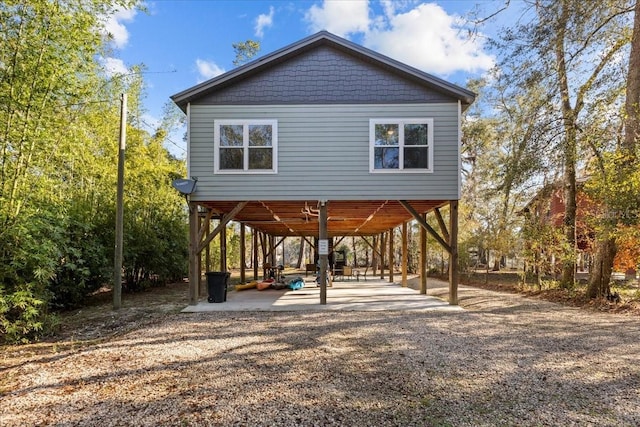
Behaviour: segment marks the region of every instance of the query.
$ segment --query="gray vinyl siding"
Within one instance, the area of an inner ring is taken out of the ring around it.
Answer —
[[[242,106],[190,105],[190,148],[189,157],[190,176],[198,178],[197,190],[192,196],[193,201],[220,200],[366,200],[434,199],[449,200],[459,199],[458,103],[447,103],[376,105],[294,105]],[[432,173],[369,173],[369,118],[412,118],[416,117],[434,118],[434,164]],[[278,121],[278,174],[214,174],[214,121],[222,119],[274,119]]]

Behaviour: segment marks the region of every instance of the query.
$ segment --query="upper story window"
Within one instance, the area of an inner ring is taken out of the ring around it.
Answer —
[[[427,118],[419,118],[415,119],[370,119],[370,172],[392,172],[396,171],[411,172],[433,172],[433,119]]]
[[[215,167],[215,173],[235,173],[242,172],[277,173],[277,120],[216,120],[214,129]]]

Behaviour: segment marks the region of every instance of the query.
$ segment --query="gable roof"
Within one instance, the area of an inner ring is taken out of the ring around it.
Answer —
[[[370,63],[424,87],[461,101],[464,110],[475,100],[475,94],[470,91],[371,50],[363,47],[326,31],[322,31],[275,51],[211,79],[171,96],[172,100],[185,112],[188,103],[193,102],[225,87],[287,61],[301,54],[322,46],[328,46],[339,50],[349,55]]]

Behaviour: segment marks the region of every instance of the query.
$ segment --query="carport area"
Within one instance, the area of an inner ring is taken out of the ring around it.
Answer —
[[[317,266],[321,283],[328,283],[330,274],[339,277],[330,262],[334,250],[345,237],[359,237],[370,247],[372,257],[376,259],[379,272],[375,273],[381,280],[377,289],[383,295],[393,289],[395,265],[399,268],[402,279],[397,293],[404,292],[408,270],[408,226],[410,221],[416,221],[420,228],[418,256],[420,260],[418,271],[421,282],[419,294],[424,298],[426,293],[426,257],[427,233],[433,238],[449,256],[448,304],[457,306],[458,268],[457,236],[458,232],[458,200],[378,200],[360,201],[356,200],[222,201],[209,200],[199,202],[191,201],[189,219],[190,229],[189,306],[197,307],[210,304],[198,301],[207,293],[202,279],[203,253],[206,272],[213,271],[210,261],[209,245],[217,236],[220,255],[219,272],[227,272],[227,248],[226,227],[231,220],[239,223],[240,282],[247,284],[246,255],[250,253],[254,281],[267,279],[267,272],[278,265],[275,255],[278,247],[289,237],[302,239],[313,248],[314,255],[307,262]],[[350,306],[343,301],[353,301],[363,291],[367,295],[377,290],[372,283],[367,285],[340,284],[334,281],[335,287],[308,285],[304,296],[314,296],[307,304],[330,304],[330,298],[342,302],[338,307]],[[395,228],[401,228],[401,250],[396,252],[394,245]],[[280,305],[294,293],[274,300],[269,306]],[[426,221],[431,212],[439,232]],[[448,222],[439,209],[448,207]],[[251,239],[247,238],[245,228],[251,229]],[[364,267],[375,269],[373,260]],[[246,242],[251,242],[251,250],[247,251]],[[305,304],[296,300],[288,305]],[[217,220],[217,225],[211,230],[213,220]],[[382,280],[386,275],[388,282]]]
[[[327,304],[320,304],[320,288],[312,278],[305,278],[305,287],[299,290],[276,290],[272,289],[261,291],[254,289],[238,291],[229,291],[227,295],[227,301],[222,303],[209,303],[205,300],[201,300],[195,305],[190,305],[183,310],[184,313],[235,311],[301,311],[324,310],[359,311],[386,311],[407,310],[430,311],[463,311],[458,305],[452,305],[438,298],[422,294],[417,290],[384,280],[376,279],[364,281],[334,281],[332,286],[327,289]],[[430,286],[448,287],[448,283],[429,279]]]

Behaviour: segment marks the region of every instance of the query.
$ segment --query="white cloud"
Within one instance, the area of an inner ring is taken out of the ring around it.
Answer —
[[[123,48],[128,43],[129,35],[128,31],[123,22],[132,22],[137,12],[135,9],[118,9],[115,13],[106,18],[104,30],[111,38],[116,48]]]
[[[99,60],[106,75],[112,77],[115,75],[125,75],[130,73],[128,68],[121,59],[109,57],[106,58],[102,57]]]
[[[322,6],[313,5],[305,14],[305,19],[309,24],[313,33],[322,30],[326,30],[340,36],[346,36],[349,34],[360,32],[367,32],[370,26],[369,13],[369,5],[368,1],[356,0],[344,0],[340,1],[325,1]]]
[[[494,65],[494,59],[483,51],[480,36],[470,40],[464,36],[465,32],[461,18],[449,15],[440,6],[433,3],[424,3],[409,11],[389,16],[388,21],[388,27],[373,29],[365,35],[365,44],[370,48],[398,60],[423,70],[446,75],[458,71],[474,72],[487,70]]]
[[[380,1],[382,14],[376,16],[369,7],[369,1],[337,1],[325,0],[321,6],[313,5],[304,16],[313,32],[324,29],[343,37],[362,33],[365,46],[407,64],[427,72],[443,75],[447,75],[457,71],[480,72],[490,69],[494,64],[494,58],[484,52],[480,33],[472,39],[467,37],[463,19],[455,15],[450,15],[440,6],[434,3],[421,3],[385,0]]]
[[[269,10],[269,14],[261,14],[256,18],[255,31],[255,36],[262,38],[264,35],[264,28],[269,28],[273,25],[274,9],[272,5]]]
[[[212,61],[208,61],[197,58],[196,61],[196,65],[200,76],[198,80],[199,83],[217,76],[224,73],[226,71],[220,67]]]

